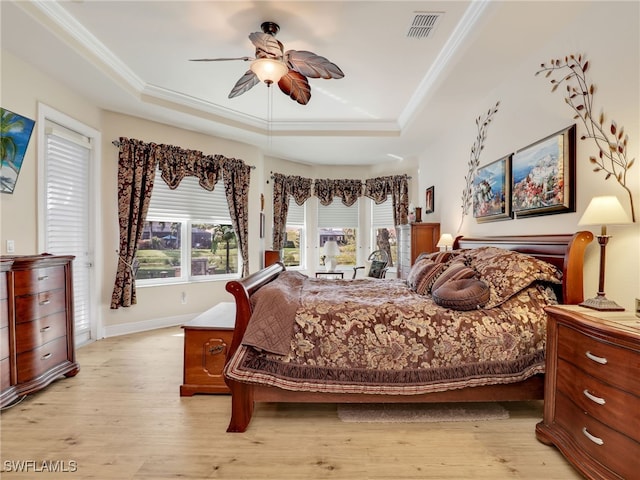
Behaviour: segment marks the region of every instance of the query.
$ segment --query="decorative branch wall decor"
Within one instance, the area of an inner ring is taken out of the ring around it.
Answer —
[[[593,109],[593,100],[596,87],[587,80],[586,73],[589,68],[589,62],[581,54],[577,56],[573,54],[562,59],[553,59],[548,63],[542,63],[541,68],[535,75],[545,73],[545,78],[549,77],[555,72],[563,74],[561,78],[551,78],[552,93],[562,84],[566,84],[566,94],[565,101],[575,112],[575,119],[580,118],[585,126],[587,133],[581,136],[581,140],[593,139],[599,151],[598,156],[590,156],[589,160],[594,167],[592,171],[605,173],[605,181],[613,177],[628,194],[632,219],[635,223],[635,213],[631,189],[626,184],[627,173],[634,163],[635,159],[627,160],[627,153],[628,136],[624,132],[624,127],[618,127],[617,123],[613,120],[606,126],[604,113],[595,116]]]
[[[483,119],[481,116],[476,119],[476,124],[478,131],[476,140],[471,149],[470,158],[468,165],[468,172],[465,178],[466,184],[462,196],[462,216],[458,232],[460,231],[465,216],[469,214],[469,211],[473,204],[474,177],[479,165],[479,161],[480,155],[483,149],[488,127],[494,115],[498,110],[499,100],[494,107],[488,110]]]

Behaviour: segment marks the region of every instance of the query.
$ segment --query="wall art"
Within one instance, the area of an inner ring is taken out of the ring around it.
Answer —
[[[575,162],[576,126],[573,125],[514,153],[512,165],[513,178],[512,195],[512,207],[517,217],[545,215],[571,212],[575,212]]]
[[[434,211],[434,186],[432,186],[426,189],[425,204],[425,214],[433,213]]]
[[[474,178],[473,213],[478,223],[502,220],[512,219],[510,190],[511,184],[511,155],[509,155],[482,167],[478,168]]]
[[[1,159],[0,174],[0,191],[3,193],[13,193],[34,126],[35,121],[0,107],[1,120],[0,123],[0,155]]]

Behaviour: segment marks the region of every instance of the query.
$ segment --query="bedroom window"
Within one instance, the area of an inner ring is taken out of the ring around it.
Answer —
[[[305,239],[305,207],[297,204],[292,197],[289,202],[289,208],[287,217],[286,232],[286,237],[283,250],[283,261],[286,267],[303,267],[305,263],[303,256],[303,251],[301,247],[306,244]]]
[[[345,206],[341,201],[336,199],[329,206],[318,205],[318,229],[319,263],[323,266],[323,251],[324,245],[327,240],[335,240],[339,246],[340,252],[337,258],[338,266],[352,266],[356,265],[357,257],[358,233],[359,209],[359,200],[353,205],[349,207]]]
[[[139,242],[135,265],[137,282],[142,285],[217,279],[238,275],[239,269],[239,257],[236,238],[231,222],[223,184],[219,182],[212,193],[201,188],[196,177],[185,177],[176,190],[170,190],[157,170],[149,210],[142,237]]]
[[[397,263],[397,239],[393,216],[393,203],[389,198],[387,201],[378,205],[371,201],[371,224],[372,228],[370,245],[372,246],[372,250],[384,250],[392,257],[388,267],[394,267]]]

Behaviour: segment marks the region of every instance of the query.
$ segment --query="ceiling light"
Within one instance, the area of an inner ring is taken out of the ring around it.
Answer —
[[[287,66],[282,62],[273,59],[265,58],[255,59],[251,64],[250,68],[260,80],[270,86],[273,83],[277,83],[289,70]]]

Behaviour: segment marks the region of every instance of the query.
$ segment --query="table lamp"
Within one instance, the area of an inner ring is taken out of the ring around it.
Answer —
[[[602,311],[622,311],[625,309],[614,301],[607,299],[604,292],[605,270],[605,258],[606,246],[610,237],[607,233],[607,225],[615,225],[632,223],[630,218],[624,210],[616,196],[594,196],[580,219],[577,225],[601,225],[601,234],[597,236],[600,247],[599,286],[597,296],[584,301],[579,305],[589,308]]]
[[[334,240],[327,240],[324,245],[325,263],[327,271],[331,272],[335,271],[337,265],[337,261],[336,257],[339,255],[340,251],[336,241]]]
[[[444,247],[445,251],[449,250],[453,245],[454,241],[452,235],[447,233],[443,233],[445,234],[442,234],[436,246],[437,247],[439,248]]]

